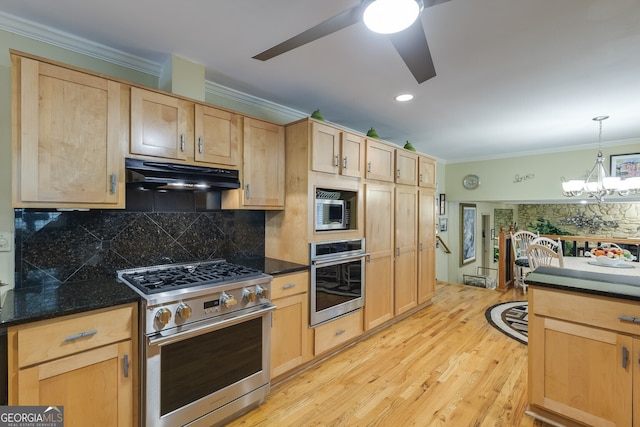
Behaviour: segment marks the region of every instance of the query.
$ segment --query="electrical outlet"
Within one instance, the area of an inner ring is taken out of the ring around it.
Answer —
[[[11,232],[0,232],[0,252],[6,252],[10,251],[12,246],[11,243],[13,239],[12,234]]]

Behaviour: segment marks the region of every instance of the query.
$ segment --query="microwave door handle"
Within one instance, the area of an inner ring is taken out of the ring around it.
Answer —
[[[350,256],[320,260],[312,260],[312,264],[315,266],[320,266],[333,265],[353,261],[362,259],[369,255],[369,253],[361,253],[361,254]]]

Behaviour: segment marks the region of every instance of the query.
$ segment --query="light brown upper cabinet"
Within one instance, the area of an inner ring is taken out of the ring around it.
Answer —
[[[131,154],[156,157],[196,164],[205,163],[238,168],[238,141],[239,115],[205,105],[194,103],[178,97],[136,87],[131,87]]]
[[[193,134],[189,132],[188,123],[192,116],[193,104],[175,97],[135,87],[131,87],[131,143],[130,150],[132,154],[144,155],[169,159],[186,160],[189,156],[193,157]]]
[[[199,162],[204,162],[232,166],[238,166],[238,137],[239,115],[230,112],[203,105],[195,104],[195,136],[196,140],[195,155],[195,160]]]
[[[13,173],[12,184],[12,201],[14,207],[67,208],[124,208],[124,157],[122,140],[126,140],[128,134],[121,133],[123,128],[127,130],[127,108],[121,109],[121,99],[127,97],[119,83],[33,58],[21,56],[12,51],[12,125],[13,129],[12,152]]]
[[[397,149],[395,153],[396,159],[396,174],[395,181],[397,184],[414,185],[418,185],[418,154],[402,149]]]
[[[420,187],[431,188],[436,188],[436,163],[434,159],[427,157],[419,156],[419,173],[418,184]]]
[[[311,138],[311,169],[314,171],[341,175],[358,178],[362,177],[364,165],[364,138],[360,136],[347,132],[341,130],[325,124],[312,121],[311,126],[312,137]]]
[[[394,168],[394,155],[395,149],[390,145],[382,142],[366,139],[366,178],[369,179],[388,182],[394,182],[395,173]]]
[[[242,188],[238,190],[230,190],[222,193],[222,208],[227,209],[284,209],[285,189],[285,153],[284,126],[251,118],[245,117],[243,127],[243,149]]]

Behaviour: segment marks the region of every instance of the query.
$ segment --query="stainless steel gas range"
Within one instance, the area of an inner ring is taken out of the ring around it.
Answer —
[[[117,271],[117,277],[142,296],[140,313],[141,343],[141,425],[159,427],[220,425],[261,404],[270,391],[270,343],[271,311],[276,308],[269,300],[272,277],[257,270],[220,260],[197,263],[173,264]]]

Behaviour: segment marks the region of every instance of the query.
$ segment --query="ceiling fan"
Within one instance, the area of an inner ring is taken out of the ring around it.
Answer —
[[[416,19],[409,27],[399,32],[387,34],[390,40],[419,84],[431,78],[437,76],[420,18]],[[291,38],[254,56],[254,59],[265,61],[330,34],[357,23],[363,20],[363,14],[367,7],[377,0],[364,0],[358,5],[346,10]],[[430,7],[449,0],[412,0],[418,4],[420,14],[423,6]]]

